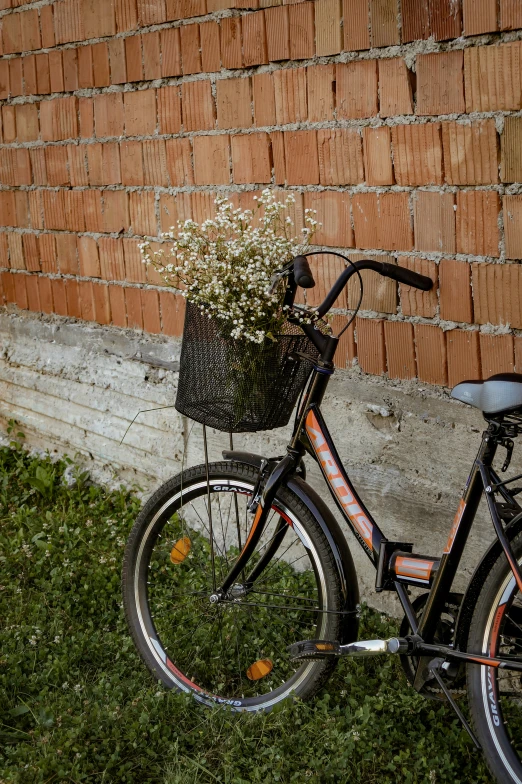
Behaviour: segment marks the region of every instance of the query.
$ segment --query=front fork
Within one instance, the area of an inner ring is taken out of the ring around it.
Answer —
[[[245,569],[264,531],[270,511],[278,490],[288,476],[296,471],[302,456],[300,450],[288,449],[287,453],[271,472],[262,491],[251,528],[246,541],[239,556],[222,583],[211,597],[211,602],[218,602],[225,598],[238,578]],[[252,585],[272,558],[282,541],[288,526],[280,519],[274,538],[261,559],[246,580],[246,588]]]

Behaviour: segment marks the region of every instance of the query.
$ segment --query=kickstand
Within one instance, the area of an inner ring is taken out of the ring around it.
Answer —
[[[432,673],[441,689],[445,695],[451,707],[452,707],[477,749],[481,751],[481,746],[473,731],[464,716],[443,680],[438,670],[439,666],[443,661],[439,659],[435,659],[430,664],[428,668]]]

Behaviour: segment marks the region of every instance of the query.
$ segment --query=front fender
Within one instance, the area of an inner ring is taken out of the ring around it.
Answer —
[[[348,544],[334,515],[315,490],[299,476],[294,474],[287,479],[285,484],[290,491],[294,493],[307,508],[318,523],[333,553],[342,588],[343,598],[343,606],[341,610],[350,614],[343,616],[343,621],[341,625],[341,645],[358,639],[358,618],[356,613],[359,602],[359,591],[356,571]],[[223,453],[224,459],[243,463],[260,468],[263,457],[252,453],[227,451]]]

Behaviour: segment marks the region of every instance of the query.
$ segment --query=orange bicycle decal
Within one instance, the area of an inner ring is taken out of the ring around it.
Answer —
[[[430,560],[422,560],[410,557],[398,556],[395,561],[394,570],[397,577],[409,578],[429,582],[434,562]]]
[[[465,500],[461,498],[457,512],[454,519],[447,543],[443,553],[447,554],[450,552],[462,518],[463,514],[465,510],[466,506]]]

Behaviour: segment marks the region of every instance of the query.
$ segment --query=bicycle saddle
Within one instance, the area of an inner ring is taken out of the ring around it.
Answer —
[[[452,389],[451,396],[456,399],[479,409],[485,414],[497,414],[503,412],[510,412],[522,407],[522,374],[510,373],[505,373],[492,376],[484,381],[473,380],[461,382]]]

